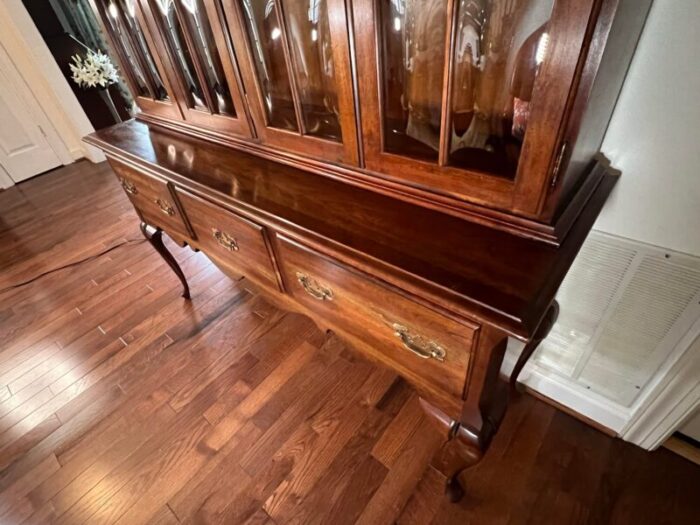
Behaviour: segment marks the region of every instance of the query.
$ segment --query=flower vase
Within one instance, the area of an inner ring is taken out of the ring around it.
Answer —
[[[108,87],[103,88],[98,90],[100,95],[105,102],[116,123],[124,122],[121,118],[112,98]]]

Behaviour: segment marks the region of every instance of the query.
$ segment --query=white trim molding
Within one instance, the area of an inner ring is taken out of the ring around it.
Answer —
[[[690,332],[678,346],[685,349],[665,373],[659,373],[659,381],[638,404],[632,417],[621,433],[622,438],[648,450],[656,449],[691,416],[700,405],[700,320]]]

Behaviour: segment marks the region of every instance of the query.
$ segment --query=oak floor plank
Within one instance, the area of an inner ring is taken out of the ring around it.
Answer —
[[[170,508],[166,505],[160,508],[149,520],[148,523],[150,525],[178,525],[179,522],[174,514]]]
[[[59,469],[60,465],[54,455],[48,455],[45,460],[40,463],[11,485],[0,496],[0,521],[9,523],[22,521],[18,516],[26,513],[25,517],[32,513],[34,508],[31,502],[26,496],[33,488]]]
[[[405,404],[374,446],[372,452],[373,457],[389,469],[390,469],[406,445],[408,441],[412,440],[415,432],[421,428],[419,424],[423,416],[422,408],[416,403]]]
[[[412,393],[404,382],[395,380],[389,387],[374,407],[368,407],[368,414],[357,431],[327,466],[308,492],[294,504],[273,512],[267,509],[274,521],[282,523],[323,523],[347,486],[350,480],[346,473],[351,471],[370,454],[373,445],[406,401],[411,397]]]
[[[287,358],[277,367],[237,406],[235,410],[224,416],[205,439],[206,446],[213,450],[219,450],[245,423],[276,391],[283,384],[296,372],[304,366],[313,356],[316,350],[314,346],[304,343],[291,352]]]
[[[411,437],[393,461],[384,481],[376,490],[355,523],[361,524],[392,523],[396,521],[414,489],[419,482],[441,440],[439,436],[429,431],[431,423],[427,421],[427,416],[423,416],[414,422],[415,428],[409,431]],[[414,398],[407,405],[416,405],[418,400]]]
[[[193,474],[185,486],[181,487],[179,491],[170,498],[168,504],[178,519],[183,520],[190,516],[197,516],[208,515],[221,504],[216,502],[222,498],[224,507],[231,500],[237,487],[244,487],[250,482],[250,478],[247,474],[238,464],[241,455],[248,446],[256,441],[262,432],[252,422],[248,422],[218,453],[211,457],[207,464]]]
[[[426,469],[422,477],[401,513],[396,521],[397,525],[423,525],[432,523],[438,511],[444,496],[444,477],[435,469],[431,467]]]
[[[370,413],[371,407],[388,390],[394,379],[393,375],[386,374],[383,370],[375,369],[353,396],[348,399],[337,419],[331,414],[324,417],[318,414],[297,429],[283,446],[275,455],[274,460],[280,461],[286,456],[294,458],[292,469],[284,480],[266,499],[263,507],[269,516],[284,516],[311,492],[313,488],[328,467],[358,431]]]
[[[90,488],[56,520],[58,524],[100,523],[114,523],[129,507],[135,497],[148,485],[154,481],[159,470],[168,464],[168,458],[178,457],[192,449],[192,443],[190,439],[192,432],[198,437],[207,430],[209,425],[202,417],[192,413],[183,413],[170,421],[163,434],[153,435],[115,468]],[[164,450],[160,448],[164,443],[169,447]]]
[[[0,418],[0,436],[35,411],[39,407],[47,403],[54,396],[49,387],[44,387],[26,401],[20,404],[15,408]]]
[[[137,448],[148,439],[149,434],[143,431],[142,426],[136,426],[143,432],[125,432],[123,436],[113,437],[114,443],[108,445],[105,451],[95,451],[94,456],[84,461],[75,461],[64,464],[58,472],[43,483],[30,493],[29,497],[37,507],[42,508],[48,505],[52,508],[56,518],[60,517],[84,497],[86,493],[102,480]],[[152,416],[152,423],[166,426],[174,416],[171,411],[166,408],[155,412]]]
[[[40,462],[64,442],[75,438],[83,433],[102,418],[105,413],[105,406],[115,405],[124,394],[118,386],[93,399],[72,420],[61,422],[54,414],[45,421],[51,431],[40,440],[32,440],[33,447],[26,443],[18,443],[14,454],[0,454],[0,491],[4,491],[5,488],[31,468]]]
[[[328,406],[326,402],[328,398],[335,399],[341,389],[343,393],[338,399],[346,399],[354,389],[360,386],[364,378],[353,372],[349,364],[342,359],[330,364],[318,374],[313,373],[305,387],[303,395],[299,395],[280,416],[274,423],[267,428],[259,440],[249,449],[241,460],[240,465],[252,476],[257,475],[263,468],[269,458],[273,457],[288,437],[310,414],[314,415]],[[314,368],[305,367],[313,372]],[[255,416],[252,421],[256,423]]]

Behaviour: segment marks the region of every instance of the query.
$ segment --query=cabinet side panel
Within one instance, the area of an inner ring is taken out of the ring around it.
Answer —
[[[592,167],[594,158],[599,151],[631,62],[651,5],[652,0],[603,0],[583,76],[572,115],[581,115],[570,122],[566,140],[575,146],[570,150],[568,163],[556,189],[549,196],[543,217],[548,223],[558,217],[564,210]]]

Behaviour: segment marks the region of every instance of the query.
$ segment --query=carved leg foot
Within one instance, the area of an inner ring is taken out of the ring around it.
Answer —
[[[471,431],[464,425],[451,419],[444,413],[421,398],[421,404],[423,408],[445,439],[442,446],[433,457],[432,465],[446,477],[445,493],[449,501],[455,503],[460,501],[465,493],[464,487],[460,479],[461,474],[468,468],[479,462],[483,455],[490,439],[490,425],[485,425],[485,433],[481,434]]]
[[[459,502],[465,494],[465,488],[460,478],[463,472],[480,461],[487,447],[478,436],[455,423],[451,435],[434,457],[432,465],[446,476],[445,494],[450,502],[455,503]]]
[[[499,331],[486,326],[482,328],[479,345],[475,352],[468,388],[459,413],[455,413],[453,409],[447,408],[453,415],[449,415],[426,400],[420,397],[421,405],[428,418],[435,426],[444,440],[443,444],[433,457],[432,466],[446,477],[446,495],[452,503],[459,501],[465,494],[464,486],[460,478],[464,470],[478,463],[485,453],[504,415],[508,397],[508,384],[499,378],[501,366],[508,341],[507,335]]]
[[[520,374],[525,365],[544,339],[548,336],[552,328],[556,322],[561,308],[556,300],[551,304],[544,317],[537,329],[532,339],[526,344],[519,357],[512,371],[510,378],[510,383],[511,389],[521,393],[524,389],[517,381]]]
[[[452,503],[458,503],[463,497],[465,493],[464,489],[457,475],[447,479],[445,493],[448,499]]]
[[[183,292],[182,297],[189,300],[190,296],[189,286],[183,273],[176,260],[163,244],[162,237],[162,231],[158,228],[154,228],[142,222],[140,226],[144,236],[170,267],[180,280],[183,286]]]

